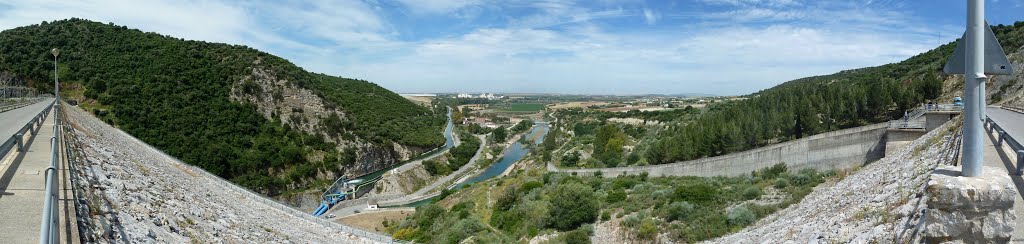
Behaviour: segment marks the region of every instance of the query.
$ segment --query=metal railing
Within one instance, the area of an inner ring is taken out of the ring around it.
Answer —
[[[915,121],[895,120],[891,120],[893,121],[889,121],[888,127],[892,129],[924,129],[925,127],[925,121]]]
[[[59,218],[58,209],[58,192],[59,188],[57,179],[59,170],[59,157],[58,153],[59,143],[58,137],[60,124],[59,109],[54,109],[54,122],[52,134],[50,139],[51,147],[51,157],[49,166],[45,172],[45,194],[46,198],[43,207],[43,214],[40,226],[39,243],[44,244],[59,243],[60,238],[58,234],[59,230],[58,223]],[[58,107],[56,98],[53,105],[52,103],[49,108]]]
[[[19,152],[24,150],[24,143],[23,139],[26,134],[24,132],[29,132],[34,135],[38,132],[41,127],[43,120],[53,106],[53,104],[51,104],[37,115],[7,140],[2,144],[0,144],[0,157],[7,154],[10,150],[16,147]]]
[[[1003,105],[1002,107],[1003,109],[1013,111],[1019,113],[1024,113],[1024,107],[1012,106],[1007,105]]]
[[[928,112],[947,112],[960,111],[964,110],[962,105],[952,104],[926,104],[921,106]]]
[[[929,112],[955,112],[962,111],[963,107],[962,105],[950,104],[922,104],[921,106],[910,111],[901,119],[889,121],[889,128],[896,129],[923,129],[927,126],[925,121],[918,121],[919,118]]]
[[[997,137],[996,148],[1001,147],[1004,142],[1016,153],[1017,160],[1016,165],[1016,175],[1022,175],[1024,172],[1024,146],[1014,138],[1009,135],[1005,130],[994,121],[990,117],[986,116],[985,123],[988,133],[997,132]]]
[[[22,99],[22,101],[16,102],[0,102],[0,112],[4,112],[27,106],[35,103],[38,102],[44,98],[40,97],[38,98],[32,98]]]

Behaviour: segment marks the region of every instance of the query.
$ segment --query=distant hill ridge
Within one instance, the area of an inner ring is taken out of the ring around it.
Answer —
[[[648,164],[659,164],[727,154],[825,132],[882,122],[903,116],[903,112],[924,102],[949,103],[952,97],[962,93],[962,80],[941,72],[956,43],[952,42],[896,63],[843,71],[833,74],[796,79],[749,95],[747,100],[713,104],[695,121],[683,122],[662,132],[657,140],[647,143],[644,156]],[[1011,26],[1001,25],[992,26],[993,30],[1010,59],[1019,66],[1021,59],[1019,52],[1024,44],[1024,22],[1017,22]],[[1020,89],[1022,83],[1019,70],[1017,75],[1000,77],[997,81],[988,86],[988,100],[993,103],[1002,101],[1004,95],[1015,98],[1012,94]]]
[[[60,48],[59,69],[63,97],[80,100],[81,106],[105,121],[172,155],[246,187],[271,195],[293,190],[303,190],[328,181],[342,174],[357,175],[388,167],[414,154],[442,145],[443,115],[417,105],[388,90],[370,82],[308,72],[286,60],[245,46],[193,41],[80,19],[69,19],[16,28],[0,32],[0,70],[20,75],[32,85],[43,91],[52,91],[53,58],[49,49]]]

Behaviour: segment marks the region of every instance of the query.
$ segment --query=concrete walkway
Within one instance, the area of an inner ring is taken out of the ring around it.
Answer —
[[[983,149],[984,165],[992,167],[1004,168],[1013,181],[1019,193],[1017,198],[1014,203],[1014,208],[1017,214],[1017,227],[1010,242],[1017,243],[1024,243],[1024,178],[1013,174],[1016,170],[1016,165],[1017,157],[1013,150],[1005,143],[999,147],[994,146],[999,136],[994,132],[987,135]],[[1008,134],[1015,138],[1024,138],[1024,114],[1014,112],[993,107],[987,107],[986,114],[995,122],[1006,130]]]
[[[0,160],[0,172],[4,172],[0,178],[0,239],[5,243],[38,243],[39,232],[45,198],[45,172],[50,163],[51,157],[50,137],[54,135],[53,126],[53,110],[47,116],[36,135],[26,135],[25,139],[26,151],[22,152],[13,151]],[[80,243],[78,235],[76,216],[74,205],[71,195],[66,161],[62,160],[58,178],[60,187],[60,196],[58,199],[60,243]]]
[[[52,111],[35,136],[26,135],[26,152],[12,152],[0,162],[0,169],[3,173],[0,183],[0,215],[3,220],[0,224],[0,239],[14,243],[37,243],[39,235],[41,218],[43,210],[45,181],[44,173],[50,162],[50,143],[49,139],[53,134]],[[24,122],[16,127],[24,126]]]

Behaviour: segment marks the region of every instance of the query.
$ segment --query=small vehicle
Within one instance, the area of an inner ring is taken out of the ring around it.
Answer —
[[[953,105],[956,106],[960,107],[964,106],[964,105],[963,101],[961,97],[957,96],[958,97],[954,97],[953,101]]]

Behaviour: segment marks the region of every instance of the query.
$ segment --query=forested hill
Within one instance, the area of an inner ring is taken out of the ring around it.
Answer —
[[[957,43],[952,42],[900,62],[873,67],[844,71],[829,75],[811,77],[794,80],[750,95],[744,100],[710,106],[696,121],[688,121],[661,132],[660,139],[650,144],[645,155],[651,164],[668,163],[736,152],[825,132],[883,122],[901,117],[905,110],[923,102],[939,98],[944,93],[956,93],[955,89],[943,92],[943,83],[948,77],[940,71]],[[1018,52],[1024,42],[1024,22],[1017,22],[1012,26],[992,26],[1006,53]],[[952,101],[935,100],[936,103],[948,103]]]
[[[78,19],[70,19],[16,28],[0,32],[0,70],[19,74],[43,91],[52,91],[53,70],[51,48],[60,48],[59,70],[63,96],[82,100],[81,106],[106,121],[186,162],[197,165],[242,185],[273,195],[285,190],[302,189],[340,174],[358,174],[389,166],[415,152],[420,152],[443,144],[444,117],[370,82],[308,72],[284,59],[244,46],[186,40],[114,25]]]

